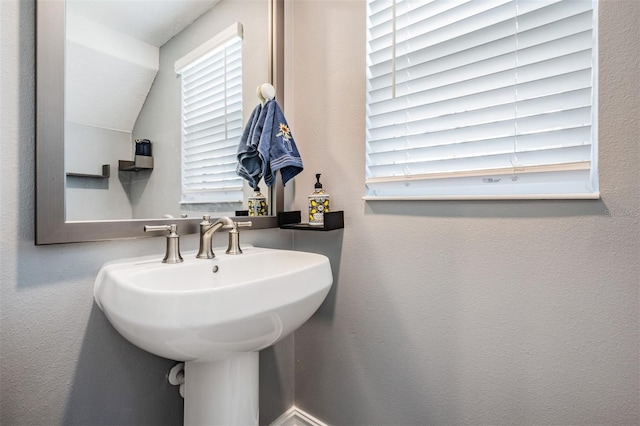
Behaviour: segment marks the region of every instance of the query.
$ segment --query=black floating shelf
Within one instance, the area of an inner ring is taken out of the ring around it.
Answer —
[[[324,213],[324,222],[323,226],[311,225],[308,223],[301,223],[301,211],[291,211],[289,212],[284,212],[278,213],[278,224],[281,229],[308,230],[311,231],[329,231],[344,228],[344,216],[343,211],[328,212]]]
[[[143,170],[148,170],[153,169],[154,165],[153,157],[149,156],[144,156],[136,155],[134,161],[123,160],[119,160],[119,164],[118,171],[130,171],[137,172]]]
[[[102,174],[98,175],[99,174],[88,174],[80,173],[68,172],[67,171],[66,176],[70,177],[93,178],[102,179],[106,179],[110,177],[110,166],[109,164],[106,164],[102,165]]]

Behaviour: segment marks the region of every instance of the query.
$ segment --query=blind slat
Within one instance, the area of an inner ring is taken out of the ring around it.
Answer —
[[[500,147],[509,148],[513,151],[516,144],[515,135],[500,137],[481,138],[477,136],[467,140],[455,141],[444,138],[440,139],[426,134],[421,134],[408,137],[393,138],[385,140],[376,141],[369,144],[369,157],[372,164],[377,164],[376,155],[380,153],[389,155],[389,159],[397,153],[406,153],[410,156],[412,150],[440,149],[442,153],[449,153],[450,157],[462,156],[466,153],[474,152],[478,155],[492,152]],[[589,145],[592,131],[590,125],[573,128],[565,128],[558,130],[551,130],[543,133],[519,134],[517,138],[517,150],[533,150],[542,147],[585,145]],[[437,158],[437,150],[430,154]]]
[[[221,164],[234,164],[234,168],[236,161],[235,155],[236,155],[237,144],[232,145],[228,144],[226,146],[222,145],[218,147],[188,154],[185,154],[185,163],[193,164],[197,162],[208,160],[213,160],[218,162]]]

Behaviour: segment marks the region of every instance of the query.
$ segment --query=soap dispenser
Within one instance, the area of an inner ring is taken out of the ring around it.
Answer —
[[[317,181],[314,186],[314,190],[312,194],[308,196],[309,206],[309,225],[318,226],[324,226],[324,213],[329,211],[329,201],[330,197],[323,188],[320,179],[321,174],[315,174]]]
[[[249,216],[265,216],[269,213],[267,212],[268,208],[266,198],[260,191],[260,187],[256,187],[252,196],[248,197],[248,204]]]

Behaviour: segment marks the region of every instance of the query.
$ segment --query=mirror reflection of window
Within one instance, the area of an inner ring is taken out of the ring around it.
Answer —
[[[243,201],[243,181],[235,172],[237,162],[236,153],[242,132],[242,25],[236,23],[176,62],[176,72],[181,76],[181,130],[182,150],[181,173],[181,205],[204,205],[220,203],[240,209]]]
[[[194,52],[199,56],[181,64],[183,68],[228,42],[234,37],[242,38],[240,55],[247,64],[234,78],[242,79],[242,85],[253,89],[242,91],[242,105],[256,103],[254,87],[270,80],[269,17],[269,0],[255,0],[239,2],[233,0],[184,0],[176,1],[150,0],[154,5],[153,14],[149,14],[149,6],[139,8],[141,2],[65,0],[67,32],[65,79],[65,172],[74,174],[99,174],[103,164],[109,164],[112,173],[109,179],[73,177],[66,179],[65,199],[66,221],[141,219],[184,216],[197,218],[205,214],[232,215],[243,207],[251,193],[247,185],[243,185],[242,198],[238,197],[239,178],[232,173],[221,179],[219,187],[207,187],[208,194],[193,194],[190,189],[183,192],[181,108],[181,74],[176,72],[176,62]],[[120,162],[134,160],[134,143],[135,139],[149,139],[153,146],[153,168],[128,171],[119,168]],[[234,31],[227,40],[218,40],[218,47],[207,44],[228,29]],[[94,40],[106,42],[103,49],[80,49]],[[77,119],[81,115],[94,117],[101,122]],[[88,58],[78,57],[80,52],[92,52]],[[123,124],[113,121],[124,116],[128,120]],[[118,20],[117,16],[125,16],[129,26]]]

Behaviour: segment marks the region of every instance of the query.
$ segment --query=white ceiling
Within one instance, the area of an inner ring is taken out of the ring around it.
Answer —
[[[161,46],[216,4],[220,0],[67,0],[67,10],[126,34],[157,47]]]

